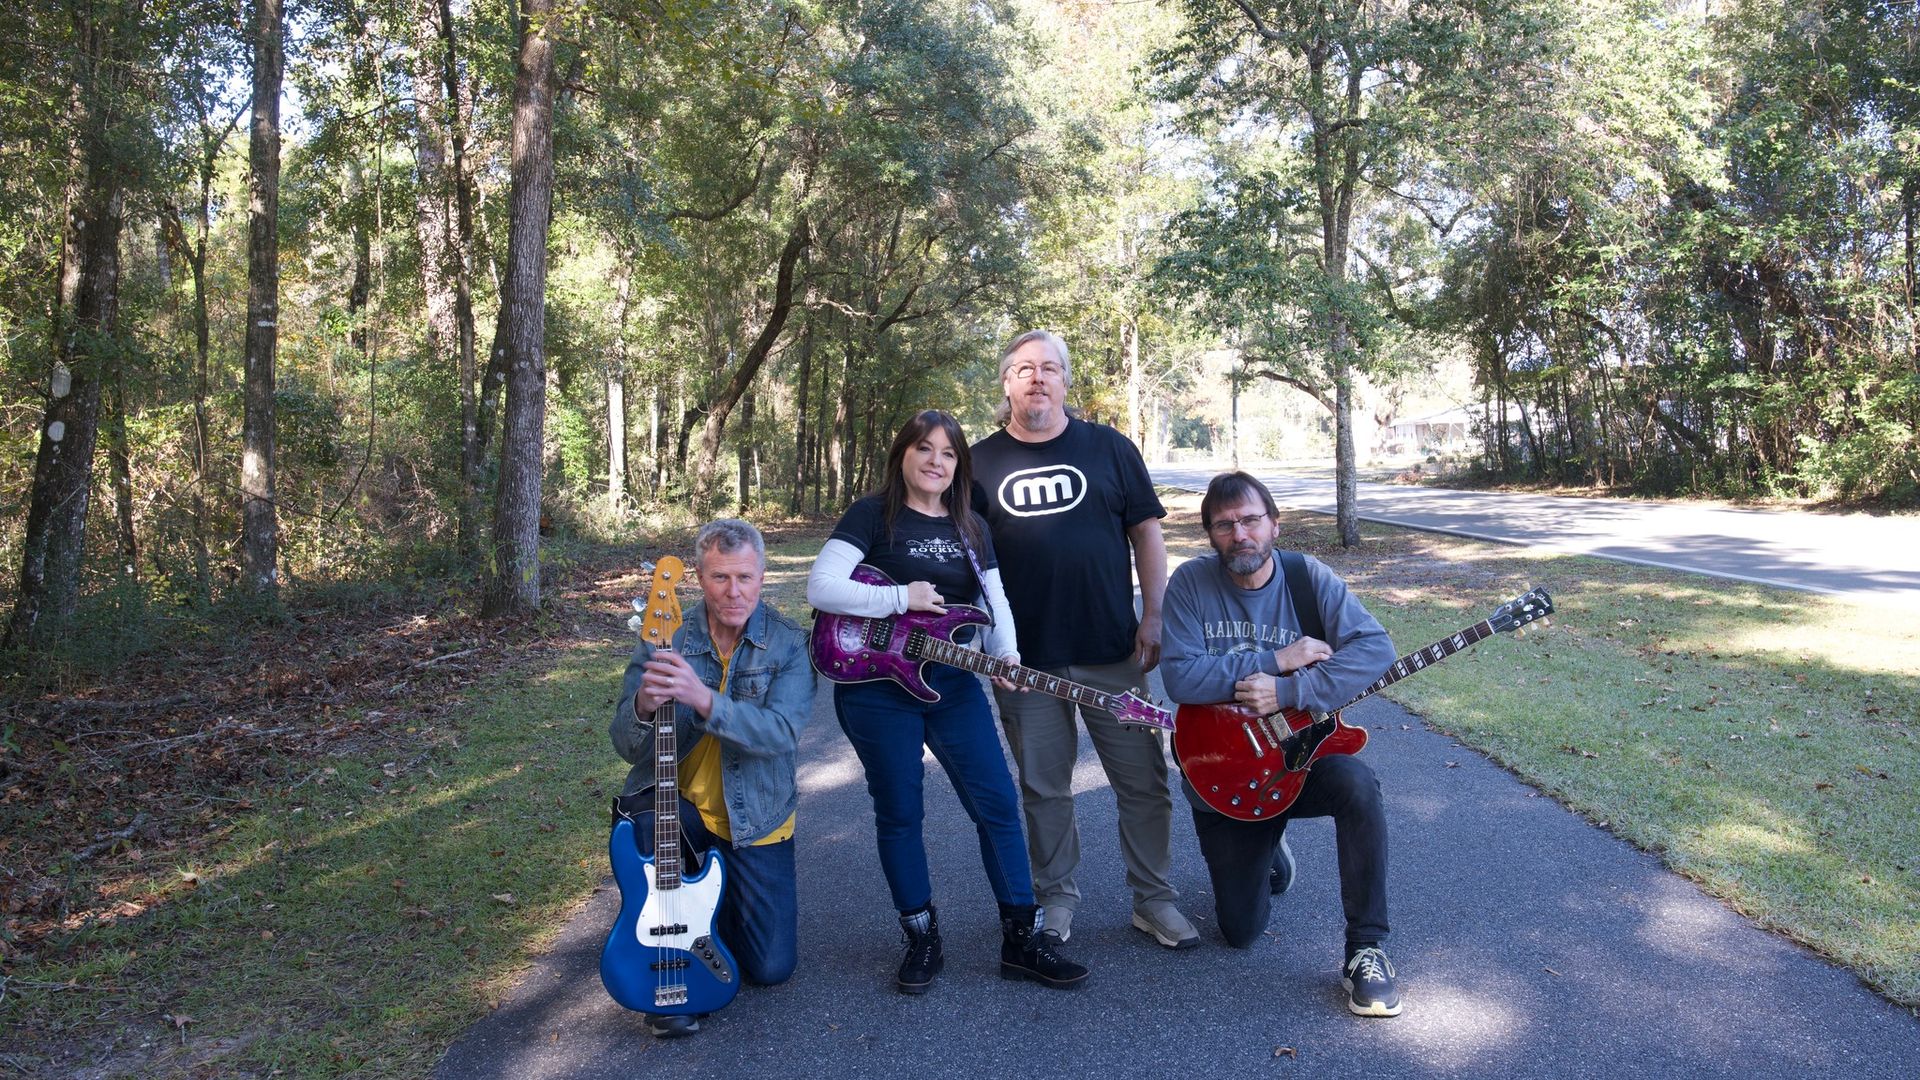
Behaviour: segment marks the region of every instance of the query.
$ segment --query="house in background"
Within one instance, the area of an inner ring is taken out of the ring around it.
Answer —
[[[1457,406],[1422,416],[1395,421],[1382,430],[1380,452],[1388,456],[1451,454],[1468,450],[1472,424],[1484,421],[1481,413]]]

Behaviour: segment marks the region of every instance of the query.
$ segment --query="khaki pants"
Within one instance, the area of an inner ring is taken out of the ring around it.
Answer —
[[[1074,875],[1081,857],[1071,784],[1079,745],[1074,703],[1037,692],[1011,692],[995,689],[996,704],[1018,771],[1036,901],[1041,905],[1076,908],[1081,895]],[[1121,848],[1136,907],[1147,901],[1178,899],[1170,883],[1170,826],[1172,809],[1165,749],[1159,735],[1149,728],[1122,726],[1105,710],[1085,709],[1080,712],[1116,799]],[[1116,694],[1137,688],[1145,695],[1146,676],[1132,657],[1120,663],[1043,669],[1050,674]]]

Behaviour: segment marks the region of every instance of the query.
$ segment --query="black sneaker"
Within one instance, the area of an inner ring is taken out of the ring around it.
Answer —
[[[657,1039],[666,1039],[682,1037],[697,1033],[700,1029],[698,1020],[695,1016],[679,1015],[645,1014],[645,1024],[650,1034]]]
[[[1270,894],[1277,896],[1286,892],[1294,881],[1296,872],[1296,862],[1283,832],[1272,861],[1269,880]]]
[[[1402,1010],[1402,1002],[1396,985],[1394,968],[1384,952],[1377,946],[1364,946],[1350,953],[1344,968],[1342,983],[1349,993],[1348,1009],[1354,1014],[1363,1016],[1390,1017],[1399,1015]]]

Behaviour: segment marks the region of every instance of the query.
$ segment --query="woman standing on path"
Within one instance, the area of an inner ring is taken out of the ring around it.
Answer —
[[[940,698],[925,704],[891,681],[834,685],[835,713],[863,765],[874,807],[879,855],[907,941],[896,982],[901,993],[923,993],[945,962],[925,849],[922,746],[932,750],[977,828],[983,865],[999,905],[1003,935],[1001,975],[1062,989],[1081,985],[1089,971],[1058,954],[1058,937],[1039,926],[1017,798],[986,699],[973,673],[929,662],[923,674]],[[889,449],[882,488],[851,505],[817,558],[808,579],[808,601],[822,612],[882,619],[910,611],[944,613],[947,601],[975,600],[994,617],[982,636],[989,654],[1018,662],[1015,633],[985,524],[967,503],[972,482],[967,441],[956,419],[941,410],[925,410],[906,422]],[[872,585],[852,580],[853,571],[863,562],[905,585]]]

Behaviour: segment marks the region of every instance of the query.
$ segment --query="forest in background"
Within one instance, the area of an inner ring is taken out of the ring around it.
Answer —
[[[1677,495],[1835,497],[1911,508],[1920,494],[1920,344],[1914,308],[1916,186],[1920,178],[1920,9],[1911,3],[1754,0],[1358,0],[661,2],[528,0],[27,0],[0,20],[0,601],[11,648],[80,650],[104,664],[159,619],[270,600],[286,583],[470,580],[473,606],[493,616],[539,607],[541,530],[570,527],[616,537],[709,513],[833,513],[871,483],[888,438],[910,410],[947,406],[980,438],[999,395],[992,360],[1018,329],[1053,327],[1074,347],[1074,405],[1153,448],[1192,438],[1205,356],[1232,351],[1234,386],[1267,379],[1309,395],[1328,417],[1349,543],[1358,410],[1378,420],[1443,364],[1470,364],[1482,474]]]

